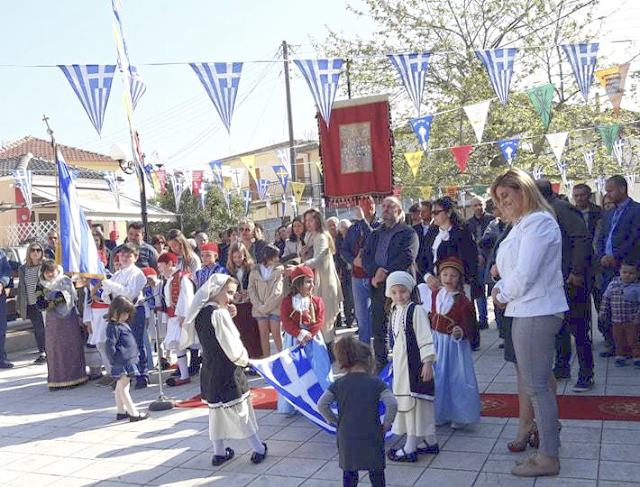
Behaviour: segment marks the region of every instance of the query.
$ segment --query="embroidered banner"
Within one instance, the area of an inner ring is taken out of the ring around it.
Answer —
[[[166,195],[166,187],[167,177],[166,170],[162,169],[154,171],[159,185],[159,189],[162,195]]]

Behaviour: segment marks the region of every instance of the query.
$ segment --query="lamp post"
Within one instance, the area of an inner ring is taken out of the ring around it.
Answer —
[[[141,216],[145,234],[145,241],[147,241],[149,237],[148,226],[148,219],[146,195],[146,184],[143,166],[144,166],[144,154],[142,154],[142,159],[141,164],[137,165],[133,162],[126,149],[122,144],[116,143],[110,147],[110,157],[118,162],[120,167],[123,172],[130,175],[135,172],[138,179],[140,191],[140,200]]]

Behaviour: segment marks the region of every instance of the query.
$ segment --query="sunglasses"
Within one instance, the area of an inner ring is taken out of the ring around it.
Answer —
[[[40,248],[33,248],[29,251],[32,252],[41,252],[44,251]]]
[[[433,210],[432,213],[432,215],[437,215],[441,213],[446,212],[446,210]]]

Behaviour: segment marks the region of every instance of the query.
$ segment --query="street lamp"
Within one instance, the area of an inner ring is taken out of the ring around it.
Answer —
[[[139,165],[135,164],[130,155],[130,153],[124,145],[119,143],[111,145],[110,152],[110,157],[118,162],[120,167],[125,174],[132,174],[135,172],[138,178],[140,193],[140,200],[141,214],[145,235],[145,242],[149,238],[148,225],[148,219],[146,195],[146,186],[143,167],[144,163],[144,153]]]

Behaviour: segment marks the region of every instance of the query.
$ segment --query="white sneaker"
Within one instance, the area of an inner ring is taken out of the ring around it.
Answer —
[[[467,427],[469,425],[465,423],[463,423],[451,422],[451,423],[450,427],[453,429],[463,429]]]

